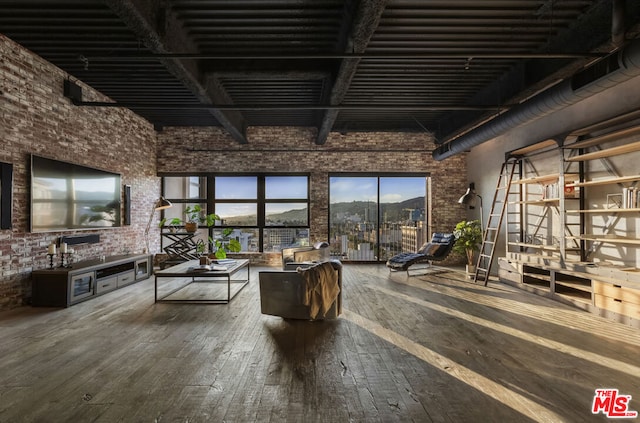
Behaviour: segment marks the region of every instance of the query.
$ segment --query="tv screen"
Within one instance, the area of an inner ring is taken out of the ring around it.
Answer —
[[[114,227],[121,226],[121,175],[116,173],[32,155],[31,160],[31,232],[39,232]]]

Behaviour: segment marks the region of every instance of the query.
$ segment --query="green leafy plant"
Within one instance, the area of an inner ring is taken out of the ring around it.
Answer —
[[[205,215],[201,205],[187,206],[184,211],[187,216],[186,222],[179,218],[173,218],[170,220],[164,218],[160,221],[159,226],[161,228],[167,225],[171,227],[180,226],[186,223],[193,223],[197,224],[202,223],[209,227],[214,226],[216,222],[222,220],[219,215],[213,213]],[[224,228],[222,231],[222,238],[216,239],[208,236],[208,241],[210,249],[218,260],[226,258],[228,252],[241,252],[241,244],[235,239],[229,238],[234,228]],[[206,243],[200,239],[196,244],[196,253],[200,254],[204,254],[206,250]]]
[[[203,212],[202,208],[199,203],[194,205],[185,207],[184,212],[185,215],[187,215],[187,222],[197,223],[201,223],[203,219],[202,212]]]
[[[170,219],[166,218],[162,218],[159,223],[158,226],[161,230],[166,225],[169,229],[173,231],[177,229],[177,227],[184,225],[182,219],[178,218],[172,218]]]
[[[235,239],[228,237],[233,232],[233,228],[224,228],[222,231],[222,239],[214,239],[209,237],[210,244],[215,248],[215,257],[218,259],[223,259],[227,257],[227,252],[237,252],[241,251],[241,244]]]
[[[205,253],[205,249],[206,245],[204,241],[201,239],[197,241],[196,246],[196,253],[199,255],[201,255]]]
[[[204,223],[209,227],[215,225],[215,222],[221,220],[219,216],[216,214],[212,213],[207,215],[202,216],[202,223]]]
[[[204,214],[204,209],[199,205],[197,204],[192,206],[188,206],[183,210],[186,217],[184,220],[176,217],[170,219],[164,218],[159,222],[158,227],[162,229],[165,225],[171,229],[174,229],[183,225],[187,231],[194,232],[196,231],[199,224],[204,224],[208,227],[215,225],[215,222],[221,219],[216,213]]]
[[[185,224],[187,231],[195,232],[198,224],[206,224],[207,228],[213,226],[217,220],[221,220],[219,216],[214,213],[208,214],[204,214],[204,209],[198,204],[191,206],[187,206],[184,211],[184,212],[187,217]]]
[[[479,251],[483,237],[482,229],[478,220],[467,221],[463,220],[457,224],[453,232],[456,239],[453,249],[456,252],[465,255],[467,259],[467,264],[471,266],[474,265],[474,256],[476,251]]]

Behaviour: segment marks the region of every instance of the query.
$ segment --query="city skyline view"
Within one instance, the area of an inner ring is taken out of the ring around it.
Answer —
[[[415,251],[424,238],[424,231],[427,211],[425,201],[427,194],[427,176],[336,176],[330,178],[330,188],[329,239],[332,255],[338,256],[343,260],[368,261],[383,260],[403,250]]]

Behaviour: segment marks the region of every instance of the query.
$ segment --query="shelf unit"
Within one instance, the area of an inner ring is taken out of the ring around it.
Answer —
[[[574,162],[592,160],[611,157],[628,153],[640,151],[640,143],[630,143],[632,144],[623,145],[593,152],[581,154],[576,156],[570,157],[565,160],[568,162]],[[567,147],[572,149],[579,148],[584,148],[584,146],[578,145],[576,148],[573,144],[572,146]]]
[[[528,151],[531,155],[520,159],[527,163],[534,162],[529,167],[535,171],[535,160],[543,160],[547,170],[552,156],[558,157],[560,172],[524,175],[513,183],[525,188],[520,190],[518,198],[507,203],[514,208],[515,221],[523,228],[521,239],[509,239],[515,231],[507,231],[507,249],[505,257],[499,258],[499,276],[502,281],[609,318],[640,328],[640,240],[635,229],[640,226],[640,191],[634,188],[640,180],[636,164],[640,158],[640,123],[635,126],[606,131],[606,122],[584,130],[578,135],[583,136],[592,132],[602,134],[545,150],[539,158],[534,150]],[[550,198],[529,187],[557,184],[563,187],[556,198]],[[533,224],[526,220],[537,213],[543,223]],[[550,214],[553,210],[555,221],[549,224]],[[572,133],[566,140],[580,138]],[[616,189],[613,193],[607,190],[608,185]],[[558,244],[547,242],[553,238]]]
[[[636,127],[630,129],[626,129],[602,136],[570,144],[564,148],[565,152],[577,152],[579,153],[565,158],[566,163],[583,163],[598,160],[602,161],[609,172],[613,172],[614,167],[609,163],[608,159],[618,156],[640,151],[640,141],[631,142],[607,148],[600,149],[600,144],[605,141],[612,142],[618,139],[617,135],[623,134],[627,137],[630,133],[637,136],[640,132]],[[637,205],[638,201],[634,196],[632,202],[625,205],[623,199],[622,206],[616,207],[611,207],[607,204],[602,203],[599,208],[587,207],[566,211],[572,214],[579,214],[583,220],[589,219],[593,216],[600,215],[607,215],[615,221],[620,220],[620,215],[624,215],[633,220],[640,209]],[[602,233],[587,233],[585,229],[577,239],[593,246],[586,251],[593,251],[594,243],[603,244],[640,245],[640,241],[635,236],[610,234],[608,232],[614,225],[603,224]],[[624,189],[618,194],[623,197],[626,189],[637,191],[633,186],[636,182],[640,181],[640,175],[610,176],[603,178],[587,180],[584,170],[579,181],[571,185],[585,189],[593,187],[602,187],[610,185],[621,185]],[[598,151],[585,152],[585,149],[598,146]],[[588,254],[583,254],[583,259],[589,260]],[[587,226],[588,222],[584,222],[583,229]],[[627,183],[632,185],[631,187],[624,187]]]
[[[547,270],[543,268],[534,266],[524,265],[522,269],[522,283],[531,286],[542,289],[549,292],[551,285],[551,273]]]
[[[568,180],[572,182],[579,180],[579,174],[560,172],[547,172],[539,175],[534,162],[529,158],[521,158],[521,177],[513,180],[512,185],[516,187],[518,191],[509,193],[509,198],[507,202],[507,252],[534,252],[564,260],[568,254],[573,256],[581,250],[578,243],[566,244],[567,236],[572,237],[577,230],[578,220],[574,222],[566,220],[564,209],[566,200],[579,200],[579,196],[571,199],[566,196],[567,191],[565,181]],[[545,231],[550,224],[559,227],[555,234]],[[575,193],[575,188],[571,187],[570,191]],[[536,211],[530,208],[537,206]],[[549,149],[544,151],[549,154]],[[543,144],[546,148],[549,144]]]

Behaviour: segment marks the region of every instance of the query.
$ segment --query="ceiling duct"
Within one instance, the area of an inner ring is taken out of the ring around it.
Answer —
[[[433,151],[432,155],[435,160],[442,160],[470,149],[505,133],[509,130],[525,124],[585,99],[632,78],[640,75],[640,40],[636,40],[617,52],[610,55],[575,74],[570,78],[559,83],[511,109],[492,120],[447,143],[440,146]]]

